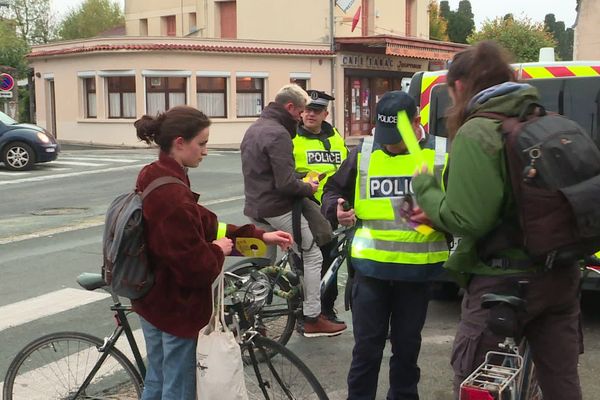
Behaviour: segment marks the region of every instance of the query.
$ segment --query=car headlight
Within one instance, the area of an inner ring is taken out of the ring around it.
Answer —
[[[49,137],[43,133],[41,132],[37,132],[37,138],[43,143],[49,143],[50,141]]]

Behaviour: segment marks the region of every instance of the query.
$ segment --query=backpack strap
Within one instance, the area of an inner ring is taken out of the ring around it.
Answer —
[[[171,176],[164,176],[158,178],[154,180],[145,188],[141,194],[142,201],[155,189],[161,186],[168,184],[180,184],[184,186],[188,189],[190,188],[181,180],[175,177]]]

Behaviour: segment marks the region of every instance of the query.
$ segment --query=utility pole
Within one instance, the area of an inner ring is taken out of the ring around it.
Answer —
[[[330,48],[334,56],[331,60],[331,80],[332,96],[336,97],[337,94],[335,88],[336,77],[335,70],[336,61],[335,50],[335,42],[334,37],[335,33],[334,20],[334,9],[336,4],[336,0],[330,0],[329,19],[329,26]],[[331,112],[332,118],[332,125],[336,127],[336,103],[335,100],[332,104]]]

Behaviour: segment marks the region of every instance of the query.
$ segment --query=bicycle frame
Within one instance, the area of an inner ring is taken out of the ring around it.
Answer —
[[[116,321],[116,327],[111,335],[104,338],[104,344],[97,349],[102,354],[78,390],[75,394],[74,398],[76,398],[85,391],[94,378],[108,356],[110,351],[115,345],[122,333],[124,332],[133,354],[134,358],[142,379],[145,379],[146,369],[140,351],[127,318],[127,314],[131,313],[131,306],[121,304],[119,298],[115,294],[111,293],[114,304],[111,306],[111,310],[115,312],[114,316]]]

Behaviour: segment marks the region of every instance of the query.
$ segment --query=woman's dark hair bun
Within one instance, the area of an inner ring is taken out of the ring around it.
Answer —
[[[160,127],[165,118],[165,114],[162,113],[155,117],[144,115],[134,123],[134,127],[136,128],[137,136],[140,140],[145,142],[148,144],[155,143],[157,142],[157,138],[160,133]]]

